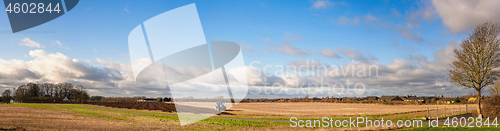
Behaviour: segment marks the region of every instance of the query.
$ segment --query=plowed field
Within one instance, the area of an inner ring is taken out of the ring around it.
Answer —
[[[160,110],[166,112],[177,112],[175,104],[171,103],[155,102],[91,102],[90,104],[102,106],[118,108],[138,109],[139,110]],[[183,112],[196,113],[210,113],[217,114],[220,112],[216,112],[214,109],[195,107],[182,105],[178,105],[178,109],[182,110]]]

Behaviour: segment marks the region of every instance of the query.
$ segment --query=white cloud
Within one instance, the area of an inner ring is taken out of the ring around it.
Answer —
[[[281,44],[283,45],[276,46],[269,48],[272,50],[276,50],[284,53],[287,54],[297,55],[302,56],[308,55],[307,53],[297,48],[290,46],[292,45],[286,44]]]
[[[62,48],[67,49],[71,49],[68,47],[64,47],[60,41],[59,40],[56,40],[52,43],[51,44],[52,47],[54,44]]]
[[[133,72],[130,69],[132,68],[127,64],[118,62],[106,61],[96,57],[96,61],[97,63],[105,66],[106,68],[118,70],[130,72]]]
[[[379,22],[379,18],[374,16],[370,14],[366,14],[364,17],[367,22]]]
[[[365,56],[361,51],[357,49],[343,48],[337,48],[337,51],[354,60],[356,60],[362,62],[368,62],[369,60],[369,59],[365,57]],[[370,54],[368,54],[371,60],[377,60],[378,58]]]
[[[260,6],[264,7],[268,7],[268,4],[264,3],[259,3]]]
[[[77,59],[73,59],[61,53],[49,53],[43,50],[39,49],[30,51],[29,56],[33,58],[27,61],[14,59],[8,60],[0,59],[0,89],[12,88],[31,82],[40,83],[44,83],[48,82],[53,83],[69,82],[75,85],[82,85],[86,87],[90,95],[115,96],[128,96],[131,94],[138,96],[156,97],[157,96],[167,96],[171,93],[165,87],[157,84],[136,83],[128,63],[106,61],[96,57],[97,65],[92,65],[91,63],[83,62]],[[151,94],[146,91],[158,91],[158,94]]]
[[[416,61],[427,61],[427,57],[423,55],[419,54],[415,55],[410,55],[406,58],[409,60]]]
[[[411,29],[411,27],[405,27],[397,26],[399,27],[394,27],[398,34],[402,35],[402,36],[414,41],[417,42],[421,43],[424,42],[424,38],[419,34],[414,33]]]
[[[401,13],[396,10],[398,9],[393,8],[389,9],[392,11],[393,15],[397,17],[401,17]]]
[[[320,54],[327,57],[332,58],[341,58],[341,57],[330,49],[323,49],[325,50],[320,50]]]
[[[416,55],[414,59],[405,60],[399,59],[393,60],[390,64],[384,65],[366,58],[361,51],[354,49],[350,49],[342,54],[350,58],[358,58],[362,57],[367,60],[363,62],[353,62],[337,66],[342,68],[335,68],[328,65],[328,69],[316,70],[318,72],[310,72],[315,68],[308,68],[305,74],[289,73],[285,72],[278,76],[265,76],[262,69],[248,66],[244,67],[231,68],[227,71],[228,79],[239,81],[244,81],[245,77],[242,72],[246,72],[249,84],[255,86],[261,86],[267,83],[279,83],[283,85],[294,86],[303,86],[304,83],[344,83],[349,80],[351,84],[358,83],[363,83],[366,87],[366,92],[362,95],[356,96],[373,95],[441,95],[446,93],[453,89],[455,94],[462,95],[468,94],[470,90],[466,90],[452,85],[446,79],[449,68],[449,63],[454,60],[453,49],[459,48],[459,42],[451,40],[448,46],[433,53],[434,61],[422,60],[423,56]],[[14,59],[8,60],[0,59],[0,89],[10,88],[31,82],[35,82],[39,83],[50,82],[56,83],[61,82],[70,82],[76,84],[81,84],[86,87],[91,95],[117,96],[142,95],[151,97],[168,95],[170,91],[160,84],[135,82],[129,62],[120,62],[106,61],[96,57],[96,65],[92,65],[81,60],[70,58],[60,53],[49,53],[40,49],[30,51],[28,55],[34,59],[25,61]],[[289,65],[309,65],[306,67],[311,67],[325,65],[317,61],[294,61]],[[362,77],[357,76],[360,71],[364,71],[372,74],[372,76]],[[340,76],[332,77],[325,76],[324,73],[332,73],[340,71]],[[354,74],[348,73],[342,76],[342,69],[354,70]],[[369,66],[377,66],[376,70],[365,70]],[[276,96],[285,97],[295,97],[284,93]],[[332,95],[336,94],[324,94],[320,96]],[[258,97],[256,94],[248,97]],[[156,91],[157,93],[150,93],[150,91]],[[288,87],[282,90],[289,90]],[[186,68],[186,70],[195,70]],[[306,84],[305,87],[310,87]]]
[[[337,5],[348,5],[347,3],[341,2],[331,2],[328,0],[318,0],[314,2],[313,3],[311,7],[312,8],[317,10],[322,9],[328,9],[330,7]]]
[[[30,70],[38,72],[39,74],[43,74],[45,79],[54,80],[52,81],[71,80],[79,79],[82,80],[93,80],[106,81],[119,80],[123,79],[122,74],[121,74],[113,69],[110,70],[106,69],[93,67],[76,59],[72,59],[60,53],[48,53],[43,50],[33,50],[29,52],[29,56],[33,57],[34,59],[30,61],[26,61],[27,66]]]
[[[21,41],[20,45],[22,46],[26,46],[34,48],[34,47],[38,48],[42,48],[46,47],[42,45],[38,42],[34,41],[29,38],[26,37],[26,38],[21,39]]]
[[[312,6],[312,8],[317,9],[321,9],[321,8],[325,9],[330,6],[334,4],[332,3],[327,0],[326,1],[324,0],[317,0],[319,1],[315,1]]]
[[[500,15],[497,13],[500,12],[500,1],[496,0],[472,0],[474,1],[468,0],[433,0],[432,2],[437,12],[442,19],[443,23],[450,29],[451,33],[458,33],[469,30],[480,24],[481,24],[489,20],[490,22],[500,23]]]
[[[417,2],[416,4],[418,8],[417,10],[407,11],[405,14],[407,20],[413,24],[417,25],[418,24],[423,20],[423,21],[432,22],[438,19],[439,16],[438,15],[434,7],[430,1],[419,1],[421,2]]]
[[[378,56],[377,58],[375,55],[368,53],[369,56],[371,60],[378,60]]]
[[[449,94],[449,91],[453,90],[455,95],[465,95],[471,92],[472,90],[454,86],[447,79],[449,68],[449,63],[454,60],[454,56],[453,49],[459,48],[458,42],[451,40],[449,45],[434,53],[434,61],[423,60],[424,56],[415,56],[420,60],[414,59],[409,60],[395,59],[389,64],[385,65],[373,61],[357,62],[353,62],[342,65],[325,65],[329,69],[323,70],[314,70],[302,70],[305,74],[292,73],[286,72],[279,76],[262,76],[261,80],[267,80],[268,83],[276,82],[285,85],[306,85],[306,87],[314,87],[314,85],[307,86],[310,82],[318,84],[323,83],[335,84],[338,83],[346,85],[347,80],[352,84],[359,83],[363,84],[366,88],[365,93],[361,95],[357,94],[341,94],[345,96],[388,95],[422,95],[424,96],[445,95]],[[318,62],[306,61],[294,61],[291,65],[299,66],[302,65],[309,65],[320,66],[324,64]],[[361,53],[352,48],[346,55],[354,58],[359,57]],[[300,97],[300,94],[292,93],[293,94],[280,93],[273,96],[282,97]],[[311,96],[337,95],[336,94],[324,94],[311,94]],[[360,73],[372,74],[368,76],[360,76]],[[330,76],[337,72],[341,75],[337,76]],[[371,66],[376,67],[371,70],[366,69]],[[292,89],[290,88],[285,88],[284,91]],[[273,74],[273,72],[269,72],[268,74]],[[307,93],[301,95],[304,97]],[[260,96],[266,96],[265,93]],[[345,70],[347,73],[343,74]]]
[[[31,50],[28,55],[34,59],[26,61],[16,59],[8,60],[0,59],[0,80],[0,84],[6,85],[10,85],[10,87],[14,87],[31,82],[36,82],[40,83],[45,82],[57,83],[64,82],[72,82],[75,84],[84,84],[90,88],[95,88],[99,87],[106,88],[110,88],[115,87],[116,82],[125,81],[129,74],[112,68],[93,66],[88,63],[82,62],[77,59],[72,59],[60,53],[48,53],[43,50],[40,49],[36,50]]]
[[[400,25],[393,23],[389,21],[385,21],[382,19],[378,17],[371,14],[366,14],[361,19],[358,17],[349,18],[345,16],[340,16],[334,21],[340,25],[349,25],[356,26],[360,24],[360,23],[369,26],[374,27],[391,30],[404,37],[416,42],[420,43],[424,42],[424,39],[420,34],[416,33],[415,28],[413,28],[417,26],[418,22],[417,20],[416,23],[410,22],[412,23],[407,23],[404,25]],[[412,13],[415,14],[419,14],[417,13]]]
[[[356,26],[360,23],[360,19],[357,17],[352,18],[348,18],[345,16],[339,16],[337,20],[337,23],[340,25],[349,25],[347,24],[351,25]]]
[[[264,41],[267,42],[272,42],[272,40],[271,39],[266,37],[265,39],[264,37]]]
[[[55,43],[60,46],[62,46],[62,43],[60,41],[56,40]]]
[[[16,81],[21,81],[33,79],[37,79],[41,78],[41,74],[37,72],[28,69],[28,65],[22,60],[12,59],[13,60],[8,60],[0,59],[0,77],[1,81],[7,82],[8,80],[9,82]]]
[[[301,34],[296,34],[289,32],[284,32],[284,36],[282,37],[284,41],[283,44],[280,45],[270,44],[271,47],[269,48],[263,48],[266,49],[279,51],[286,54],[298,55],[303,56],[307,55],[309,54],[305,52],[298,48],[292,47],[294,46],[290,45],[297,41],[301,41],[305,39],[304,38]],[[264,37],[264,41],[268,42],[272,42],[272,40],[266,37],[265,39]]]
[[[294,68],[290,68],[290,69],[295,70],[304,70],[317,69],[321,68],[322,69],[326,69],[325,67],[321,67],[325,64],[320,63],[322,62],[311,60],[313,61],[305,60],[301,60],[297,61],[294,61],[290,64],[288,64]]]
[[[130,11],[126,8],[123,9],[123,10],[128,13],[130,13]]]
[[[300,34],[296,33],[298,34],[295,34],[290,32],[286,32],[285,31],[284,36],[283,38],[285,42],[292,43],[295,41],[300,41],[304,39],[304,37]]]
[[[95,47],[92,46],[93,49],[96,54],[98,51]]]
[[[252,52],[254,49],[255,48],[249,45],[242,45],[244,44],[240,45],[241,49],[245,51]]]

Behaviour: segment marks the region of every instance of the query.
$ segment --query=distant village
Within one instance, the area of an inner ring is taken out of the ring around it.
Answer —
[[[473,95],[470,95],[458,97],[431,96],[413,96],[409,95],[407,96],[383,96],[377,97],[379,96],[355,97],[326,97],[320,98],[316,97],[310,98],[308,96],[301,98],[297,98],[287,99],[283,98],[271,99],[252,99],[248,98],[241,101],[242,102],[322,102],[345,103],[370,103],[393,104],[468,104],[477,102],[477,97]],[[484,99],[488,96],[486,96],[481,99]]]
[[[415,96],[410,95],[406,96],[381,96],[353,97],[314,97],[310,98],[307,96],[300,98],[258,98],[256,99],[248,98],[241,100],[242,103],[263,102],[320,102],[343,103],[376,103],[393,105],[408,104],[469,104],[476,103],[477,97],[473,95],[462,96],[458,97],[431,96]],[[156,98],[136,97],[113,97],[93,96],[88,100],[91,102],[172,102],[176,101],[191,102],[198,102],[227,101],[227,99],[220,98],[180,98],[175,100],[169,97],[161,98]],[[483,96],[482,99],[487,99],[489,96]]]

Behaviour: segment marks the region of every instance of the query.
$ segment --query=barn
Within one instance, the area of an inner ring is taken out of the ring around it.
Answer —
[[[157,102],[157,99],[141,98],[140,98],[136,101],[139,102]]]
[[[393,101],[403,101],[403,99],[401,97],[397,96],[381,96],[379,100],[382,101],[388,102]]]

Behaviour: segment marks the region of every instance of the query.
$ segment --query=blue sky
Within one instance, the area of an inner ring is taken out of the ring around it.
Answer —
[[[330,1],[326,0],[292,1],[279,0],[267,1],[166,1],[162,0],[150,1],[102,1],[92,0],[90,1],[80,1],[76,7],[62,16],[42,25],[14,34],[10,32],[10,26],[6,13],[0,13],[0,37],[1,41],[0,58],[6,61],[19,60],[28,63],[26,68],[31,71],[37,71],[28,64],[37,57],[31,56],[30,51],[43,50],[49,56],[58,52],[71,59],[76,59],[83,62],[90,68],[102,68],[102,70],[115,70],[119,72],[127,69],[113,69],[114,65],[122,64],[125,68],[129,63],[127,37],[132,29],[146,20],[159,14],[195,2],[207,41],[219,40],[236,42],[242,46],[246,65],[250,66],[251,61],[261,61],[260,65],[253,66],[262,69],[264,65],[287,65],[299,63],[303,61],[313,61],[328,65],[347,65],[351,63],[374,64],[389,68],[399,60],[404,61],[405,66],[398,70],[418,71],[423,70],[432,71],[426,68],[426,64],[433,63],[440,53],[466,37],[471,28],[487,20],[498,21],[499,17],[492,14],[472,20],[461,20],[449,15],[456,8],[446,8],[447,2],[427,1]],[[379,94],[363,94],[371,95],[396,94],[394,93],[380,93],[399,86],[406,88],[419,88],[410,83],[421,82],[427,85],[420,88],[430,88],[438,83],[447,83],[443,80],[439,82],[420,80],[421,76],[415,75],[415,77],[404,80],[393,86],[372,84],[368,86],[379,90]],[[476,6],[468,8],[472,12],[488,11],[495,12],[494,8],[482,8],[492,3],[478,1]],[[53,77],[41,78],[32,81],[40,82],[77,81],[77,78],[57,79]],[[3,89],[31,80],[24,79],[17,82],[3,80]],[[32,47],[20,45],[26,38],[41,45]],[[458,88],[448,83],[444,86],[432,87],[432,89],[452,89]],[[120,82],[104,81],[103,85],[115,85],[108,88],[122,88],[117,86]],[[429,75],[440,79],[445,79],[445,72],[438,75]],[[398,71],[389,71],[385,77],[393,77]],[[475,15],[474,13],[462,14],[457,11],[457,16]],[[420,95],[433,95],[423,91]],[[95,91],[96,94],[106,94],[101,91]],[[466,94],[471,92],[467,90],[460,93]],[[465,5],[469,4],[465,2],[457,2]],[[457,24],[456,20],[464,22]]]
[[[350,1],[331,7],[315,9],[311,7],[312,1],[226,1],[218,3],[213,3],[201,1],[157,1],[151,2],[129,1],[116,2],[112,1],[81,1],[70,13],[50,22],[16,34],[5,33],[1,36],[4,43],[8,43],[2,51],[2,58],[8,58],[25,59],[24,54],[31,49],[24,47],[17,46],[18,40],[27,37],[47,46],[46,50],[50,52],[60,52],[74,58],[91,60],[95,57],[117,60],[123,60],[120,54],[124,55],[128,53],[126,37],[133,27],[154,16],[169,10],[192,3],[196,3],[207,40],[221,40],[234,41],[241,44],[249,45],[257,49],[269,47],[269,44],[280,44],[284,43],[285,32],[302,35],[304,40],[294,42],[294,47],[304,50],[314,50],[339,47],[359,49],[378,57],[381,63],[386,64],[396,58],[404,59],[406,55],[419,53],[427,56],[446,45],[450,38],[462,38],[454,36],[446,35],[445,29],[439,19],[432,22],[421,21],[421,29],[417,29],[412,32],[425,38],[423,42],[414,41],[386,28],[367,25],[363,25],[363,20],[356,26],[339,24],[337,19],[342,16],[349,18],[371,15],[400,26],[405,26],[408,21],[404,16],[395,16],[391,9],[395,9],[403,15],[407,11],[413,11],[418,9],[418,2],[389,3],[381,1]],[[346,61],[324,58],[309,52],[310,55],[302,57],[283,55],[274,51],[264,51],[273,56],[286,58],[275,62],[281,64],[294,60],[303,58],[315,59],[327,62],[342,62]],[[59,41],[71,49],[49,48],[51,41]],[[2,19],[0,28],[6,32],[10,30],[8,19]],[[392,44],[396,41],[398,46],[416,48],[415,51],[400,50]],[[259,52],[249,52],[248,55],[259,57]],[[263,58],[257,60],[266,61],[274,61]],[[273,42],[265,42],[266,38],[271,39]],[[38,31],[47,33],[29,33]],[[95,52],[93,48],[97,49],[98,53],[91,53]],[[0,16],[6,18],[6,13]]]

